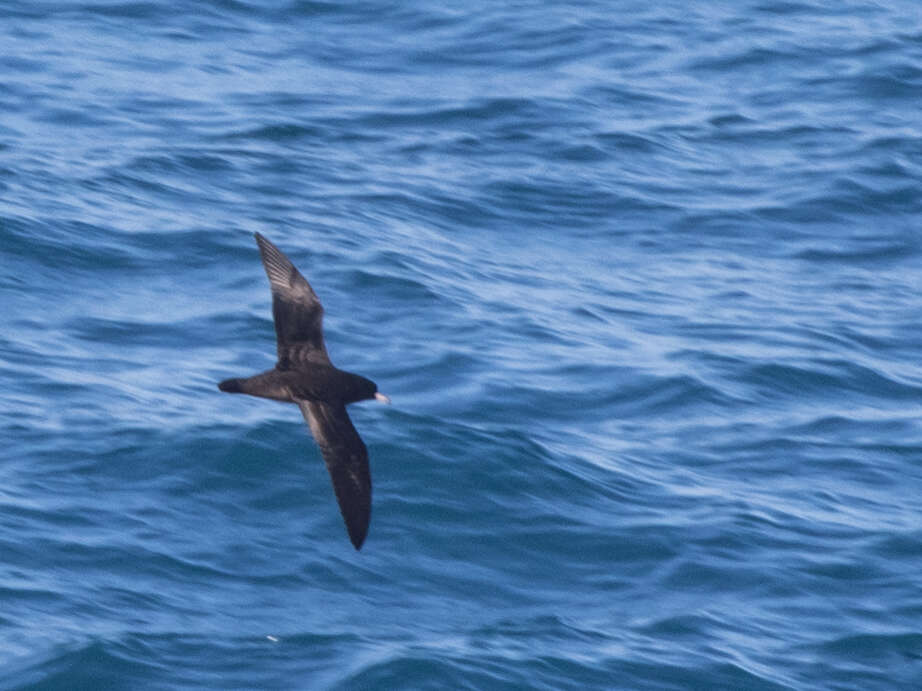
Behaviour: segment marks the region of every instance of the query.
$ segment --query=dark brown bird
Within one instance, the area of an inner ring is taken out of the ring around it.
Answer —
[[[273,314],[277,339],[278,360],[274,369],[246,378],[227,379],[218,384],[220,391],[245,394],[297,404],[307,422],[324,458],[350,539],[356,550],[360,549],[368,532],[371,508],[371,483],[367,450],[347,414],[345,405],[367,399],[389,402],[388,397],[378,392],[376,384],[367,378],[335,368],[326,351],[322,329],[323,308],[312,288],[287,257],[265,237],[256,232],[255,236],[270,284],[273,298]]]

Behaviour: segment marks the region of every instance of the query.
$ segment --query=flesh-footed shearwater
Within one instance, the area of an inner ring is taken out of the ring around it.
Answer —
[[[218,383],[220,391],[244,394],[298,404],[324,458],[350,539],[356,550],[360,549],[368,532],[371,507],[371,484],[367,450],[346,412],[346,404],[368,399],[390,402],[387,396],[378,392],[376,384],[365,377],[337,369],[332,363],[325,348],[322,329],[323,307],[310,285],[284,254],[266,238],[256,232],[255,236],[271,287],[278,360],[273,369],[247,378],[231,378]]]

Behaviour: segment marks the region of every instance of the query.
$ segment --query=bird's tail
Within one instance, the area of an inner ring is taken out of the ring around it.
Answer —
[[[235,393],[243,393],[241,385],[241,379],[237,378],[232,378],[220,382],[218,385],[219,389],[224,392]]]

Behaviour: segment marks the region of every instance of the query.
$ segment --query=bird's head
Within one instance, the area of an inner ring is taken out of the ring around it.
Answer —
[[[350,373],[348,385],[347,384],[344,399],[347,402],[355,402],[363,400],[374,399],[384,403],[390,403],[390,398],[384,394],[379,392],[376,384],[372,381],[364,377]]]

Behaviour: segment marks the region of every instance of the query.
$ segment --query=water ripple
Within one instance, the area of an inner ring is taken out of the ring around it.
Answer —
[[[0,662],[9,688],[605,688],[887,689],[920,687],[920,427],[918,182],[922,168],[917,96],[922,76],[922,12],[908,4],[787,2],[742,4],[531,3],[428,7],[418,3],[208,0],[189,6],[173,2],[12,2],[1,6],[0,205]],[[273,366],[275,350],[270,297],[252,233],[271,236],[311,281],[325,305],[325,341],[336,364],[373,378],[395,403],[349,409],[373,459],[374,515],[368,542],[359,554],[349,546],[322,459],[296,407],[221,394],[216,381]]]

